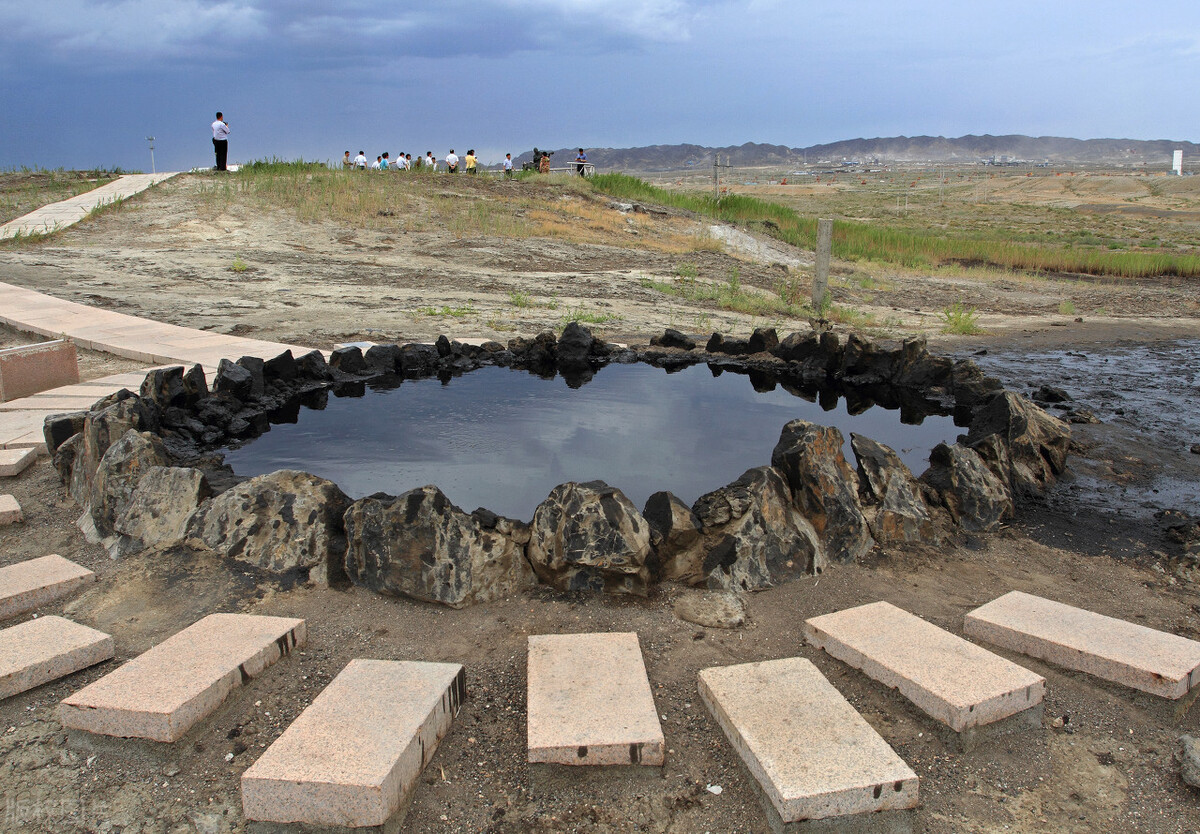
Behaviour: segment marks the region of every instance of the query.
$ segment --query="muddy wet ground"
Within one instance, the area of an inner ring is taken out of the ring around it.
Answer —
[[[1056,315],[1060,285],[1043,279],[951,279],[906,277],[883,289],[882,276],[873,296],[931,317],[964,286],[980,298],[1024,298],[1018,314],[986,313],[997,325],[982,337],[936,337],[937,350],[971,355],[1022,393],[1046,383],[1062,388],[1103,422],[1076,426],[1071,476],[997,534],[958,537],[941,546],[879,550],[863,563],[750,596],[743,630],[706,629],[676,619],[671,603],[687,590],[665,585],[646,599],[574,596],[544,591],[459,612],[358,590],[279,585],[240,568],[186,553],[152,553],[116,562],[83,540],[72,524],[78,514],[46,459],[8,485],[27,511],[25,524],[0,530],[0,566],[56,551],[97,571],[100,582],[73,601],[43,608],[113,633],[119,655],[110,663],[0,702],[0,830],[24,832],[225,832],[242,830],[238,776],[351,657],[461,661],[467,668],[468,701],[416,789],[406,832],[755,832],[768,830],[747,774],[699,700],[695,672],[707,666],[797,655],[812,659],[922,778],[917,830],[932,832],[1190,832],[1200,830],[1200,796],[1178,778],[1176,737],[1200,731],[1197,708],[1177,720],[1165,703],[1024,657],[1005,655],[1047,677],[1046,724],[959,753],[927,718],[895,693],[805,645],[800,631],[805,617],[884,598],[960,635],[964,612],[1014,588],[1199,639],[1197,588],[1162,568],[1173,551],[1153,521],[1153,511],[1177,503],[1196,511],[1196,429],[1196,290],[1168,282],[1119,289],[1126,299],[1145,298],[1135,315],[1074,318]],[[371,265],[357,248],[383,232],[359,232],[339,248],[333,229],[244,214],[235,220],[268,253],[299,242],[321,251],[240,279],[222,270],[240,249],[212,227],[213,239],[179,240],[184,225],[208,223],[186,208],[186,182],[148,195],[155,212],[116,212],[46,245],[0,253],[0,279],[188,324],[244,323],[258,335],[322,344],[366,332],[339,296],[360,276],[376,277],[353,296],[378,313],[371,299],[404,293],[423,305],[456,305],[477,250],[432,232],[413,243],[428,257],[407,273],[393,261]],[[53,714],[58,699],[213,610],[306,617],[311,643],[240,690],[184,740],[166,749],[121,743],[92,749],[68,740]],[[669,748],[666,767],[581,773],[535,770],[524,763],[525,639],[531,633],[625,629],[638,632]],[[521,332],[553,323],[554,310],[511,306],[507,288],[541,294],[548,281],[566,289],[581,283],[575,257],[604,269],[590,297],[623,305],[622,328],[643,338],[667,323],[661,299],[633,297],[642,284],[617,277],[627,268],[671,272],[675,255],[591,248],[534,240],[496,249],[517,262],[483,267],[497,286],[495,311],[509,310]],[[406,314],[387,333],[418,337],[479,323]],[[718,274],[738,261],[729,252],[689,255]],[[746,266],[742,274],[767,284],[770,265]],[[383,259],[416,257],[395,245]],[[718,315],[697,305],[686,316]],[[869,292],[848,282],[839,293]],[[238,298],[259,306],[219,306]]]

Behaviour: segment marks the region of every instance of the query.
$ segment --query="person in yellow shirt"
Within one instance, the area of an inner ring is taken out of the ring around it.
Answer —
[[[477,160],[474,149],[470,149],[465,158],[465,169],[467,174],[474,175],[477,173]]]

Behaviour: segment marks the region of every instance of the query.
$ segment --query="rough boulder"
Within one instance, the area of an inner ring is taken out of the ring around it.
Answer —
[[[814,528],[795,508],[787,485],[779,472],[769,466],[747,470],[736,482],[701,496],[693,509],[701,523],[703,532],[699,541],[685,551],[673,554],[663,565],[664,575],[695,585],[705,584],[710,588],[751,591],[775,586],[788,578],[822,571],[826,563],[823,550]]]
[[[937,541],[936,529],[916,479],[892,449],[867,437],[851,433],[852,449],[857,462],[863,494],[868,501],[864,511],[874,538],[886,543],[926,541]]]
[[[820,426],[803,420],[794,420],[785,425],[771,458],[772,465],[782,473],[791,491],[796,507],[816,529],[830,562],[854,562],[870,551],[875,545],[859,502],[857,478],[846,461],[842,451],[843,437],[837,428]]]
[[[993,530],[1004,520],[1012,517],[1014,508],[1011,491],[1006,483],[996,476],[975,450],[956,444],[941,443],[930,454],[930,467],[921,477],[921,481],[934,490],[956,524],[968,531],[976,532]]]
[[[334,483],[302,471],[282,470],[245,480],[216,497],[193,516],[188,529],[188,543],[268,571],[281,574],[297,570],[308,572],[309,578],[320,584],[328,584],[340,577],[345,544],[342,517],[351,502]]]
[[[521,539],[527,539],[528,529],[503,519],[489,518],[490,530],[474,515],[468,515],[454,505],[436,486],[427,486],[396,496],[374,496],[354,502],[344,515],[347,540],[346,571],[352,581],[377,592],[444,604],[456,608],[506,597],[533,583],[533,575],[525,557]]]
[[[534,512],[528,555],[534,570],[542,581],[564,591],[602,591],[645,595],[650,577],[647,561],[651,552],[649,524],[623,493],[600,480],[584,483],[567,482],[556,487]]]

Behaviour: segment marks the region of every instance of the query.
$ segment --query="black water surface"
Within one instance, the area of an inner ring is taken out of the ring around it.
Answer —
[[[672,373],[644,364],[608,366],[578,390],[525,372],[495,367],[483,368],[443,383],[435,379],[372,384],[364,396],[312,397],[271,419],[284,421],[256,440],[226,453],[226,460],[239,475],[252,476],[284,468],[303,470],[330,479],[355,499],[377,492],[397,493],[435,483],[461,508],[481,507],[525,521],[557,484],[600,479],[619,488],[640,508],[653,492],[668,489],[690,504],[702,494],[729,483],[751,467],[767,465],[784,423],[796,418],[839,427],[847,439],[845,454],[853,466],[848,434],[853,431],[892,446],[917,475],[926,469],[929,451],[939,442],[953,442],[958,433],[950,416],[929,416],[919,425],[902,425],[899,411],[874,407],[851,417],[843,400],[824,392],[818,404],[756,379],[758,391],[747,376],[713,371],[703,364]]]

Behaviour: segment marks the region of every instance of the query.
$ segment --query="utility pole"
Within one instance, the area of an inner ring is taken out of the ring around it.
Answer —
[[[154,158],[154,146],[155,136],[148,136],[147,139],[151,156],[152,166],[152,174],[156,173]]]
[[[723,164],[720,161],[720,155],[716,154],[714,159],[713,174],[714,200],[719,202],[721,198],[720,173],[720,168],[729,168],[732,166],[727,162]]]

